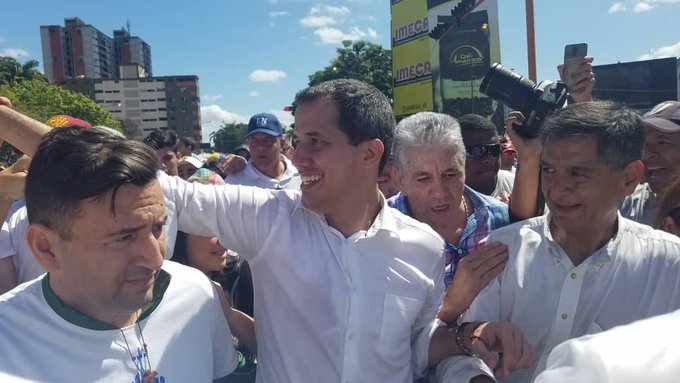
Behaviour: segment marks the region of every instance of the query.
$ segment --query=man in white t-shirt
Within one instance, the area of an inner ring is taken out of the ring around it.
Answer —
[[[251,156],[245,168],[240,172],[232,174],[226,177],[225,182],[229,184],[245,185],[278,190],[283,189],[300,190],[300,177],[297,170],[289,159],[281,153],[284,142],[282,126],[276,116],[268,113],[259,113],[250,118],[246,138],[250,151]]]
[[[162,259],[165,248],[163,229],[167,216],[164,206],[164,196],[157,178],[158,166],[153,152],[144,144],[120,138],[96,129],[61,128],[46,135],[33,158],[26,182],[27,215],[31,223],[26,234],[27,243],[47,275],[17,287],[0,298],[0,349],[7,351],[0,360],[0,382],[34,381],[67,382],[78,381],[129,382],[196,381],[220,381],[236,368],[237,361],[229,330],[215,288],[201,273]]]

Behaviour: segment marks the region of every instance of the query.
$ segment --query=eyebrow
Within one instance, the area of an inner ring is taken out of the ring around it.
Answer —
[[[147,225],[148,224],[143,224],[138,226],[125,228],[120,229],[108,235],[110,237],[112,237],[134,233],[146,227]],[[159,225],[165,226],[169,217],[166,215],[159,221],[152,224],[155,225]]]

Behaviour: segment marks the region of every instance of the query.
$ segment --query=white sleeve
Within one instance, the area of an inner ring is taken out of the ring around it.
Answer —
[[[256,257],[260,245],[264,243],[270,232],[279,224],[276,219],[288,216],[283,210],[287,207],[282,202],[284,197],[277,197],[277,192],[253,187],[230,185],[206,185],[187,182],[178,177],[159,177],[166,198],[174,204],[178,230],[200,236],[217,237],[222,245],[246,256]]]
[[[14,256],[18,254],[18,247],[20,246],[20,242],[25,240],[25,234],[29,225],[27,216],[25,213],[25,206],[11,213],[3,223],[0,232],[0,258],[4,258]]]
[[[599,354],[595,348],[591,347],[588,341],[589,337],[582,339],[575,339],[563,343],[554,348],[549,355],[547,362],[547,367],[534,381],[534,383],[569,383],[573,382],[586,383],[605,383],[609,382],[604,364]]]
[[[412,370],[417,378],[425,374],[429,361],[429,349],[430,341],[435,331],[440,327],[445,326],[443,322],[436,318],[437,314],[440,310],[443,300],[445,291],[444,274],[444,257],[442,254],[441,263],[437,263],[437,269],[432,291],[420,314],[412,327],[411,335],[412,355]]]

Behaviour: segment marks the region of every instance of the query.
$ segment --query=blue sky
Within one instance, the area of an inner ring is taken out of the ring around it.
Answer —
[[[204,137],[219,126],[220,120],[245,121],[250,115],[263,111],[275,111],[284,122],[291,123],[292,117],[281,109],[290,103],[295,93],[307,85],[308,75],[326,66],[335,54],[335,50],[343,38],[365,39],[390,48],[390,5],[388,0],[192,0],[139,1],[135,0],[26,0],[12,1],[4,0],[0,17],[0,55],[11,55],[23,61],[34,58],[42,63],[39,25],[63,25],[63,18],[77,16],[110,36],[130,19],[132,34],[142,38],[151,46],[154,76],[196,74],[200,80]],[[539,80],[557,78],[556,65],[562,61],[565,43],[587,42],[596,64],[632,61],[642,58],[680,56],[680,0],[535,0],[537,64]],[[499,10],[502,63],[521,73],[527,73],[525,15],[524,0],[499,0]]]

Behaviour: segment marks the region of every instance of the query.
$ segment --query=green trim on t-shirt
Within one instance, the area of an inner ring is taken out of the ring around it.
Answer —
[[[44,298],[53,311],[65,320],[77,326],[98,331],[114,330],[119,329],[110,324],[98,320],[78,311],[64,303],[54,292],[51,288],[49,281],[50,274],[49,273],[42,279],[42,289]],[[161,268],[154,284],[152,301],[143,307],[141,315],[139,317],[138,321],[145,319],[155,310],[160,303],[170,283],[171,275]]]

